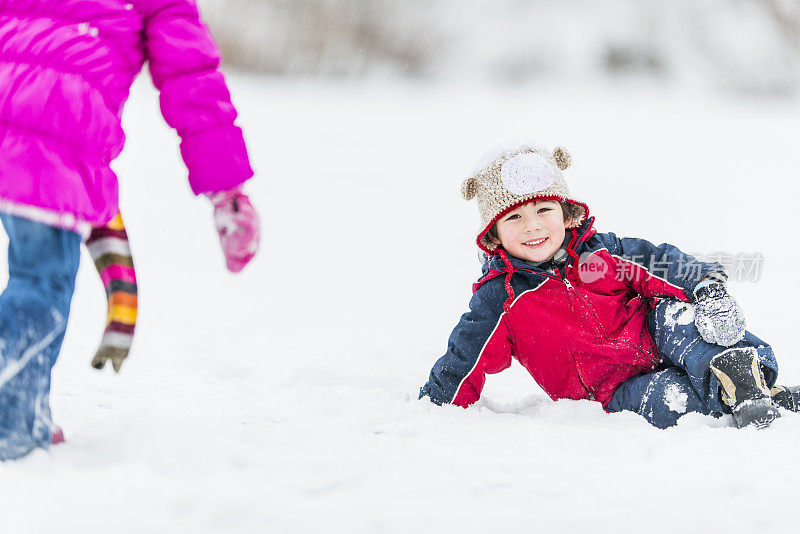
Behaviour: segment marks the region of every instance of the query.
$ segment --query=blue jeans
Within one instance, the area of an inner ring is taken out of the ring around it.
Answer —
[[[708,365],[713,357],[731,348],[755,347],[757,352],[762,372],[769,388],[775,384],[778,372],[778,366],[771,347],[749,332],[745,333],[744,339],[731,347],[727,347],[706,343],[702,338],[694,323],[694,305],[675,300],[665,300],[649,313],[648,328],[662,359],[662,364],[657,371],[636,376],[622,383],[615,391],[607,408],[610,413],[625,410],[637,412],[659,429],[675,425],[680,417],[687,413],[694,412],[718,416],[730,411],[721,402],[719,396],[719,381]]]
[[[80,256],[81,237],[76,233],[52,227],[23,218],[0,213],[0,218],[9,238],[9,282],[0,296],[0,461],[21,457],[36,447],[49,447],[53,425],[50,413],[49,396],[51,370],[57,359],[65,333]]]

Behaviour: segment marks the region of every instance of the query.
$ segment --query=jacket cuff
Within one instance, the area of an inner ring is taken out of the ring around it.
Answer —
[[[693,295],[695,301],[698,294],[703,288],[710,286],[714,284],[720,284],[724,287],[726,286],[727,276],[726,272],[713,272],[707,274],[705,278],[695,285],[693,291]]]
[[[244,183],[253,176],[241,130],[237,127],[230,125],[185,135],[181,143],[181,151],[183,159],[189,171],[189,182],[192,190],[195,194],[219,192],[232,189]]]

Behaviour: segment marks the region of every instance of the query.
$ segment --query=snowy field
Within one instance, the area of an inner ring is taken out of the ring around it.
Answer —
[[[775,346],[784,383],[800,383],[800,353],[795,346],[800,254],[791,237],[800,173],[800,102],[691,94],[635,85],[567,89],[554,86],[466,91],[458,86],[289,83],[233,75],[232,88],[258,177],[248,189],[263,218],[263,249],[252,265],[238,277],[226,273],[206,201],[190,196],[175,137],[158,115],[155,91],[140,78],[124,117],[130,143],[116,165],[140,283],[140,321],[132,356],[119,376],[89,367],[105,318],[104,293],[88,256],[84,255],[67,339],[55,372],[52,405],[68,443],[0,466],[0,533],[336,533],[777,532],[797,528],[796,500],[800,494],[800,415],[787,414],[766,431],[730,429],[730,420],[687,415],[673,430],[656,430],[635,414],[606,415],[596,402],[551,401],[519,365],[488,379],[482,401],[467,410],[417,401],[417,394],[466,304],[480,267],[473,242],[478,208],[459,197],[460,182],[484,150],[503,140],[526,137],[569,148],[575,160],[566,175],[574,194],[588,202],[600,230],[674,243],[689,253],[760,253],[764,257],[760,281],[730,284],[746,312],[749,329]]]

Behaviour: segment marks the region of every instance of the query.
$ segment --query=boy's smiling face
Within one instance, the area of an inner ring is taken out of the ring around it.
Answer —
[[[551,259],[561,247],[565,237],[565,231],[572,220],[564,221],[564,214],[561,205],[558,201],[545,200],[528,203],[520,206],[502,216],[496,223],[497,238],[490,235],[489,239],[494,243],[500,245],[510,254],[518,258],[533,262],[539,262]]]

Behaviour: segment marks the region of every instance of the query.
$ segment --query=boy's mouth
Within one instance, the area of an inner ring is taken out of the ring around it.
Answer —
[[[529,241],[521,243],[526,246],[531,248],[535,248],[542,245],[547,239],[548,238],[543,238],[539,239],[531,240]]]

